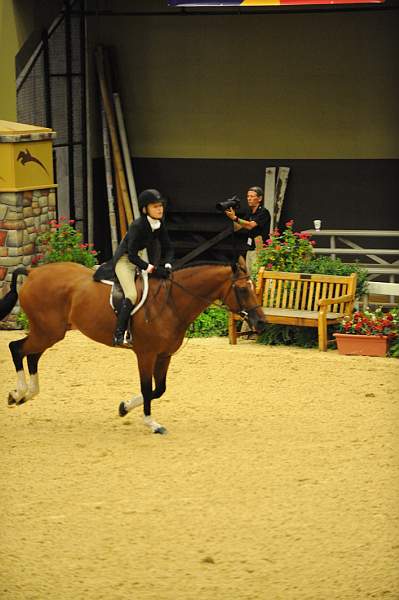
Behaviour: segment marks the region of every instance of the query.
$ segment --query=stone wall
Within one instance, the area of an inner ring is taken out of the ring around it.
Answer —
[[[30,266],[33,259],[39,251],[37,244],[37,237],[50,229],[49,222],[56,218],[56,197],[54,189],[44,189],[40,190],[15,192],[0,192],[0,298],[4,296],[9,290],[13,270],[19,266]],[[15,321],[18,310],[18,305],[10,315],[0,322],[0,329],[16,327]]]

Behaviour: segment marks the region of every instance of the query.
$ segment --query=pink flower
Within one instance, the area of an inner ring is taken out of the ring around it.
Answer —
[[[68,221],[70,225],[71,223],[71,225],[75,223],[75,220],[69,220],[70,221]]]

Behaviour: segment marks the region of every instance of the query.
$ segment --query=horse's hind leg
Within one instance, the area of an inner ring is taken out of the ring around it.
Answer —
[[[23,366],[23,357],[24,359],[23,346],[24,342],[27,338],[15,341],[9,343],[9,347],[17,374],[17,384],[16,389],[10,392],[8,398],[8,405],[11,406],[17,404],[21,404],[27,401],[25,397],[28,391],[28,387]]]
[[[24,348],[24,343],[27,338],[9,343],[9,347],[17,374],[17,385],[16,389],[10,392],[8,398],[8,404],[11,406],[15,404],[21,404],[37,395],[39,391],[37,368],[41,353],[27,355],[28,368],[30,376],[28,384],[26,380],[23,364],[23,358],[25,357]]]
[[[10,342],[9,347],[17,374],[17,384],[16,389],[10,392],[8,398],[8,402],[9,406],[21,404],[39,394],[38,363],[40,358],[44,351],[51,346],[64,337],[65,331],[60,331],[50,339],[48,336],[35,334],[32,329],[27,337],[16,341]],[[30,373],[29,383],[27,383],[23,366],[23,358],[27,356],[29,375]]]

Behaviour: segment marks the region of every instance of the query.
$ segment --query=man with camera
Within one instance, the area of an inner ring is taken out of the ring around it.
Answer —
[[[224,211],[227,217],[231,219],[234,223],[234,230],[237,231],[241,230],[245,237],[242,237],[242,245],[241,252],[246,261],[248,272],[251,274],[253,264],[256,258],[256,254],[255,239],[260,235],[264,244],[269,237],[270,219],[270,215],[266,208],[262,205],[263,197],[263,189],[257,186],[253,186],[248,189],[247,194],[248,209],[245,213],[242,218],[236,215],[236,209],[239,205],[239,201]]]

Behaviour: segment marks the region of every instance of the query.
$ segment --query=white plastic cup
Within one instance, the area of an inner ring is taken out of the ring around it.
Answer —
[[[321,220],[318,219],[313,221],[315,230],[317,230],[317,231],[321,229]]]

